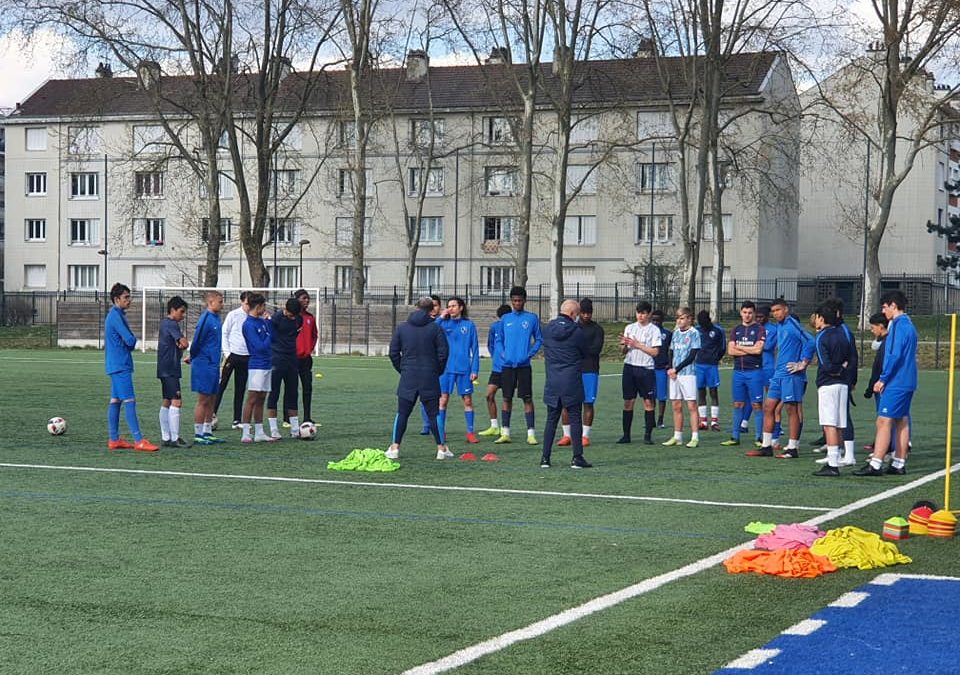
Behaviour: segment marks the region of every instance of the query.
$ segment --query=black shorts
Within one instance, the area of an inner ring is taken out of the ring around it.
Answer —
[[[181,393],[180,378],[172,377],[161,377],[160,379],[162,394],[162,399],[167,400],[181,400]]]
[[[625,364],[623,368],[622,379],[622,388],[623,400],[633,400],[639,396],[648,400],[654,400],[656,396],[656,377],[654,369]]]
[[[488,386],[491,385],[501,388],[502,386],[502,376],[501,372],[491,372],[487,382]]]
[[[523,400],[532,399],[532,370],[531,366],[513,368],[511,367],[503,367],[501,374],[501,387],[503,398],[509,400],[514,398],[514,393]]]

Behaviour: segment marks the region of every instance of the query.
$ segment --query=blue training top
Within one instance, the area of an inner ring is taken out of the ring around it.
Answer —
[[[476,326],[471,320],[464,318],[439,318],[436,323],[444,332],[447,340],[449,352],[444,373],[455,374],[468,374],[479,373],[479,347]]]
[[[249,315],[242,324],[242,333],[245,340],[249,356],[248,368],[252,370],[270,370],[272,366],[272,323],[266,318]]]
[[[917,367],[916,356],[918,337],[916,330],[909,317],[904,313],[889,322],[888,332],[884,345],[884,357],[883,368],[880,374],[879,381],[883,382],[886,389],[894,389],[904,391],[915,391],[917,387]]]
[[[157,361],[157,378],[178,378],[182,377],[181,361],[183,350],[179,348],[177,343],[182,336],[179,322],[167,317],[161,321],[159,331]]]
[[[697,329],[701,337],[701,347],[696,359],[696,364],[707,365],[718,365],[725,353],[726,349],[726,338],[723,330],[718,324],[714,324],[708,329],[704,329],[698,326]]]
[[[501,373],[503,365],[503,342],[502,321],[499,319],[490,325],[487,340],[487,346],[488,352],[492,361],[491,372],[496,373]]]
[[[762,366],[764,370],[771,371],[775,370],[776,360],[776,352],[778,344],[778,327],[776,323],[768,322],[762,325],[765,331],[765,340],[762,358]]]
[[[757,323],[753,323],[748,326],[741,324],[733,329],[731,334],[730,341],[741,347],[754,347],[760,340],[765,340],[766,332],[763,325]],[[734,370],[740,371],[751,370],[757,370],[763,367],[763,359],[762,354],[753,355],[737,356],[733,357],[734,363]]]
[[[201,314],[195,327],[192,341],[189,350],[191,361],[194,365],[210,365],[219,366],[221,354],[221,323],[219,317],[207,308]]]
[[[775,376],[780,377],[797,376],[806,378],[802,373],[790,373],[787,369],[788,363],[811,359],[815,349],[813,337],[803,329],[795,316],[789,314],[778,327],[777,335],[778,347]]]
[[[135,349],[137,339],[129,327],[124,310],[115,305],[108,314],[105,321],[105,366],[107,374],[115,374],[127,372],[132,373],[134,369],[131,351]]]
[[[816,387],[838,384],[849,384],[849,376],[847,372],[850,361],[851,344],[841,328],[837,326],[828,326],[817,333],[815,340],[816,351],[819,364],[816,379]]]
[[[658,370],[664,370],[670,368],[669,348],[672,340],[672,332],[661,325],[659,327],[661,338],[661,347],[654,359],[654,368]]]
[[[531,358],[536,355],[542,345],[542,337],[539,319],[534,313],[523,310],[518,312],[512,311],[502,317],[501,321],[503,328],[503,367],[509,367],[513,368],[529,366]]]

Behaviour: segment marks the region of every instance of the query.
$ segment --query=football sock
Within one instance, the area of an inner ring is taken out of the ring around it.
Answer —
[[[562,424],[562,429],[563,437],[569,437],[570,435],[570,428],[571,428],[569,424],[564,424],[563,426]]]
[[[711,406],[710,410],[711,414],[711,419],[712,423],[718,423],[719,415],[719,406]]]
[[[136,403],[135,401],[127,401],[124,406],[125,418],[135,441],[140,441],[143,437],[140,427],[138,417]]]
[[[882,467],[882,458],[871,457],[869,461],[870,466],[875,470],[879,471]]]
[[[525,419],[528,430],[532,433],[535,429],[535,414],[532,410],[531,412],[525,412]]]
[[[831,467],[839,467],[840,451],[838,446],[832,446],[828,445],[827,452],[827,464]]]
[[[119,440],[119,424],[121,404],[119,401],[111,401],[108,408],[108,427],[110,440]]]
[[[171,440],[176,441],[180,436],[181,407],[171,406],[169,409],[169,417],[168,426]]]
[[[442,434],[445,434],[446,414],[446,409],[439,409],[437,416],[437,425],[441,431]]]
[[[645,434],[649,436],[652,432],[656,425],[655,412],[651,410],[645,410]]]
[[[509,430],[511,422],[512,411],[502,411],[501,415],[502,421],[503,435],[509,435]]]
[[[203,425],[203,434],[206,435],[212,435],[212,423],[210,422],[204,422]]]
[[[299,416],[291,416],[289,419],[291,426],[291,434],[299,434]]]
[[[265,431],[262,423],[255,423],[255,433],[257,437],[261,437],[265,435]]]
[[[169,416],[170,408],[165,407],[161,407],[159,413],[159,418],[161,433],[161,437],[163,441],[167,441],[172,440],[169,427]]]
[[[501,426],[500,431],[502,436],[510,436],[510,427],[508,426]]]
[[[844,440],[844,458],[849,461],[853,461],[855,457],[855,442],[852,440]]]
[[[592,430],[592,426],[590,425],[583,425],[582,429],[582,433],[583,437],[589,438]]]
[[[429,418],[425,406],[421,403],[420,410],[422,422],[422,429],[429,429]]]
[[[763,447],[770,447],[772,444],[773,434],[769,432],[763,432],[762,437],[762,443]]]
[[[682,431],[675,431],[674,434],[674,438],[679,441],[683,441],[683,436]]]
[[[707,406],[698,406],[698,411],[699,417],[702,423],[707,420]]]
[[[268,420],[271,433],[277,432],[279,431],[278,420],[276,417],[269,417]]]
[[[782,435],[782,421],[775,421],[773,431],[773,437],[779,439]]]
[[[498,419],[494,418],[490,420],[490,427],[494,429],[498,429],[499,427],[499,423]]]
[[[756,411],[755,422],[756,426],[757,438],[761,437],[763,430],[764,416],[764,412],[762,408]]]
[[[473,433],[475,429],[475,413],[472,409],[464,413],[465,417],[466,429],[467,433]]]
[[[899,458],[895,457],[892,461],[892,466],[896,469],[900,469],[904,467],[906,462],[906,458]]]
[[[699,440],[699,434],[698,430],[693,430],[691,436],[691,440],[695,440],[693,441]],[[681,441],[682,439],[682,434],[681,436]]]
[[[202,423],[198,424],[196,423],[194,424],[195,430],[195,436],[199,436],[198,437],[203,435],[203,429],[204,425]]]
[[[746,405],[741,409],[742,417],[741,426],[749,426],[749,421],[753,413],[753,409],[751,405]]]
[[[799,439],[794,439],[792,438],[788,440],[787,450],[793,449],[798,449],[799,447]]]
[[[734,407],[733,413],[732,432],[732,438],[739,441],[742,430],[741,423],[743,420],[743,414],[744,408],[740,407]]]
[[[623,436],[626,438],[630,438],[633,419],[634,414],[632,410],[629,411],[625,410],[622,413],[622,422]]]
[[[250,438],[250,423],[241,423],[242,437],[245,438]]]

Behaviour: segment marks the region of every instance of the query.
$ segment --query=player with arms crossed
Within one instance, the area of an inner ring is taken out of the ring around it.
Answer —
[[[734,369],[732,383],[732,397],[734,404],[734,412],[731,438],[721,443],[722,446],[739,446],[744,412],[748,405],[756,412],[762,408],[764,393],[764,380],[762,358],[765,339],[765,328],[754,321],[755,305],[752,301],[746,301],[741,304],[740,314],[742,323],[733,329],[726,351],[734,359]]]

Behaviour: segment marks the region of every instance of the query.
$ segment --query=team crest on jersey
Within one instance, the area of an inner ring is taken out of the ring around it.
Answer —
[[[521,326],[525,329],[529,328],[529,323],[527,320],[523,320],[522,322],[521,320]]]
[[[467,334],[468,331],[466,326],[464,325],[465,326],[461,326],[460,329],[461,334]]]

